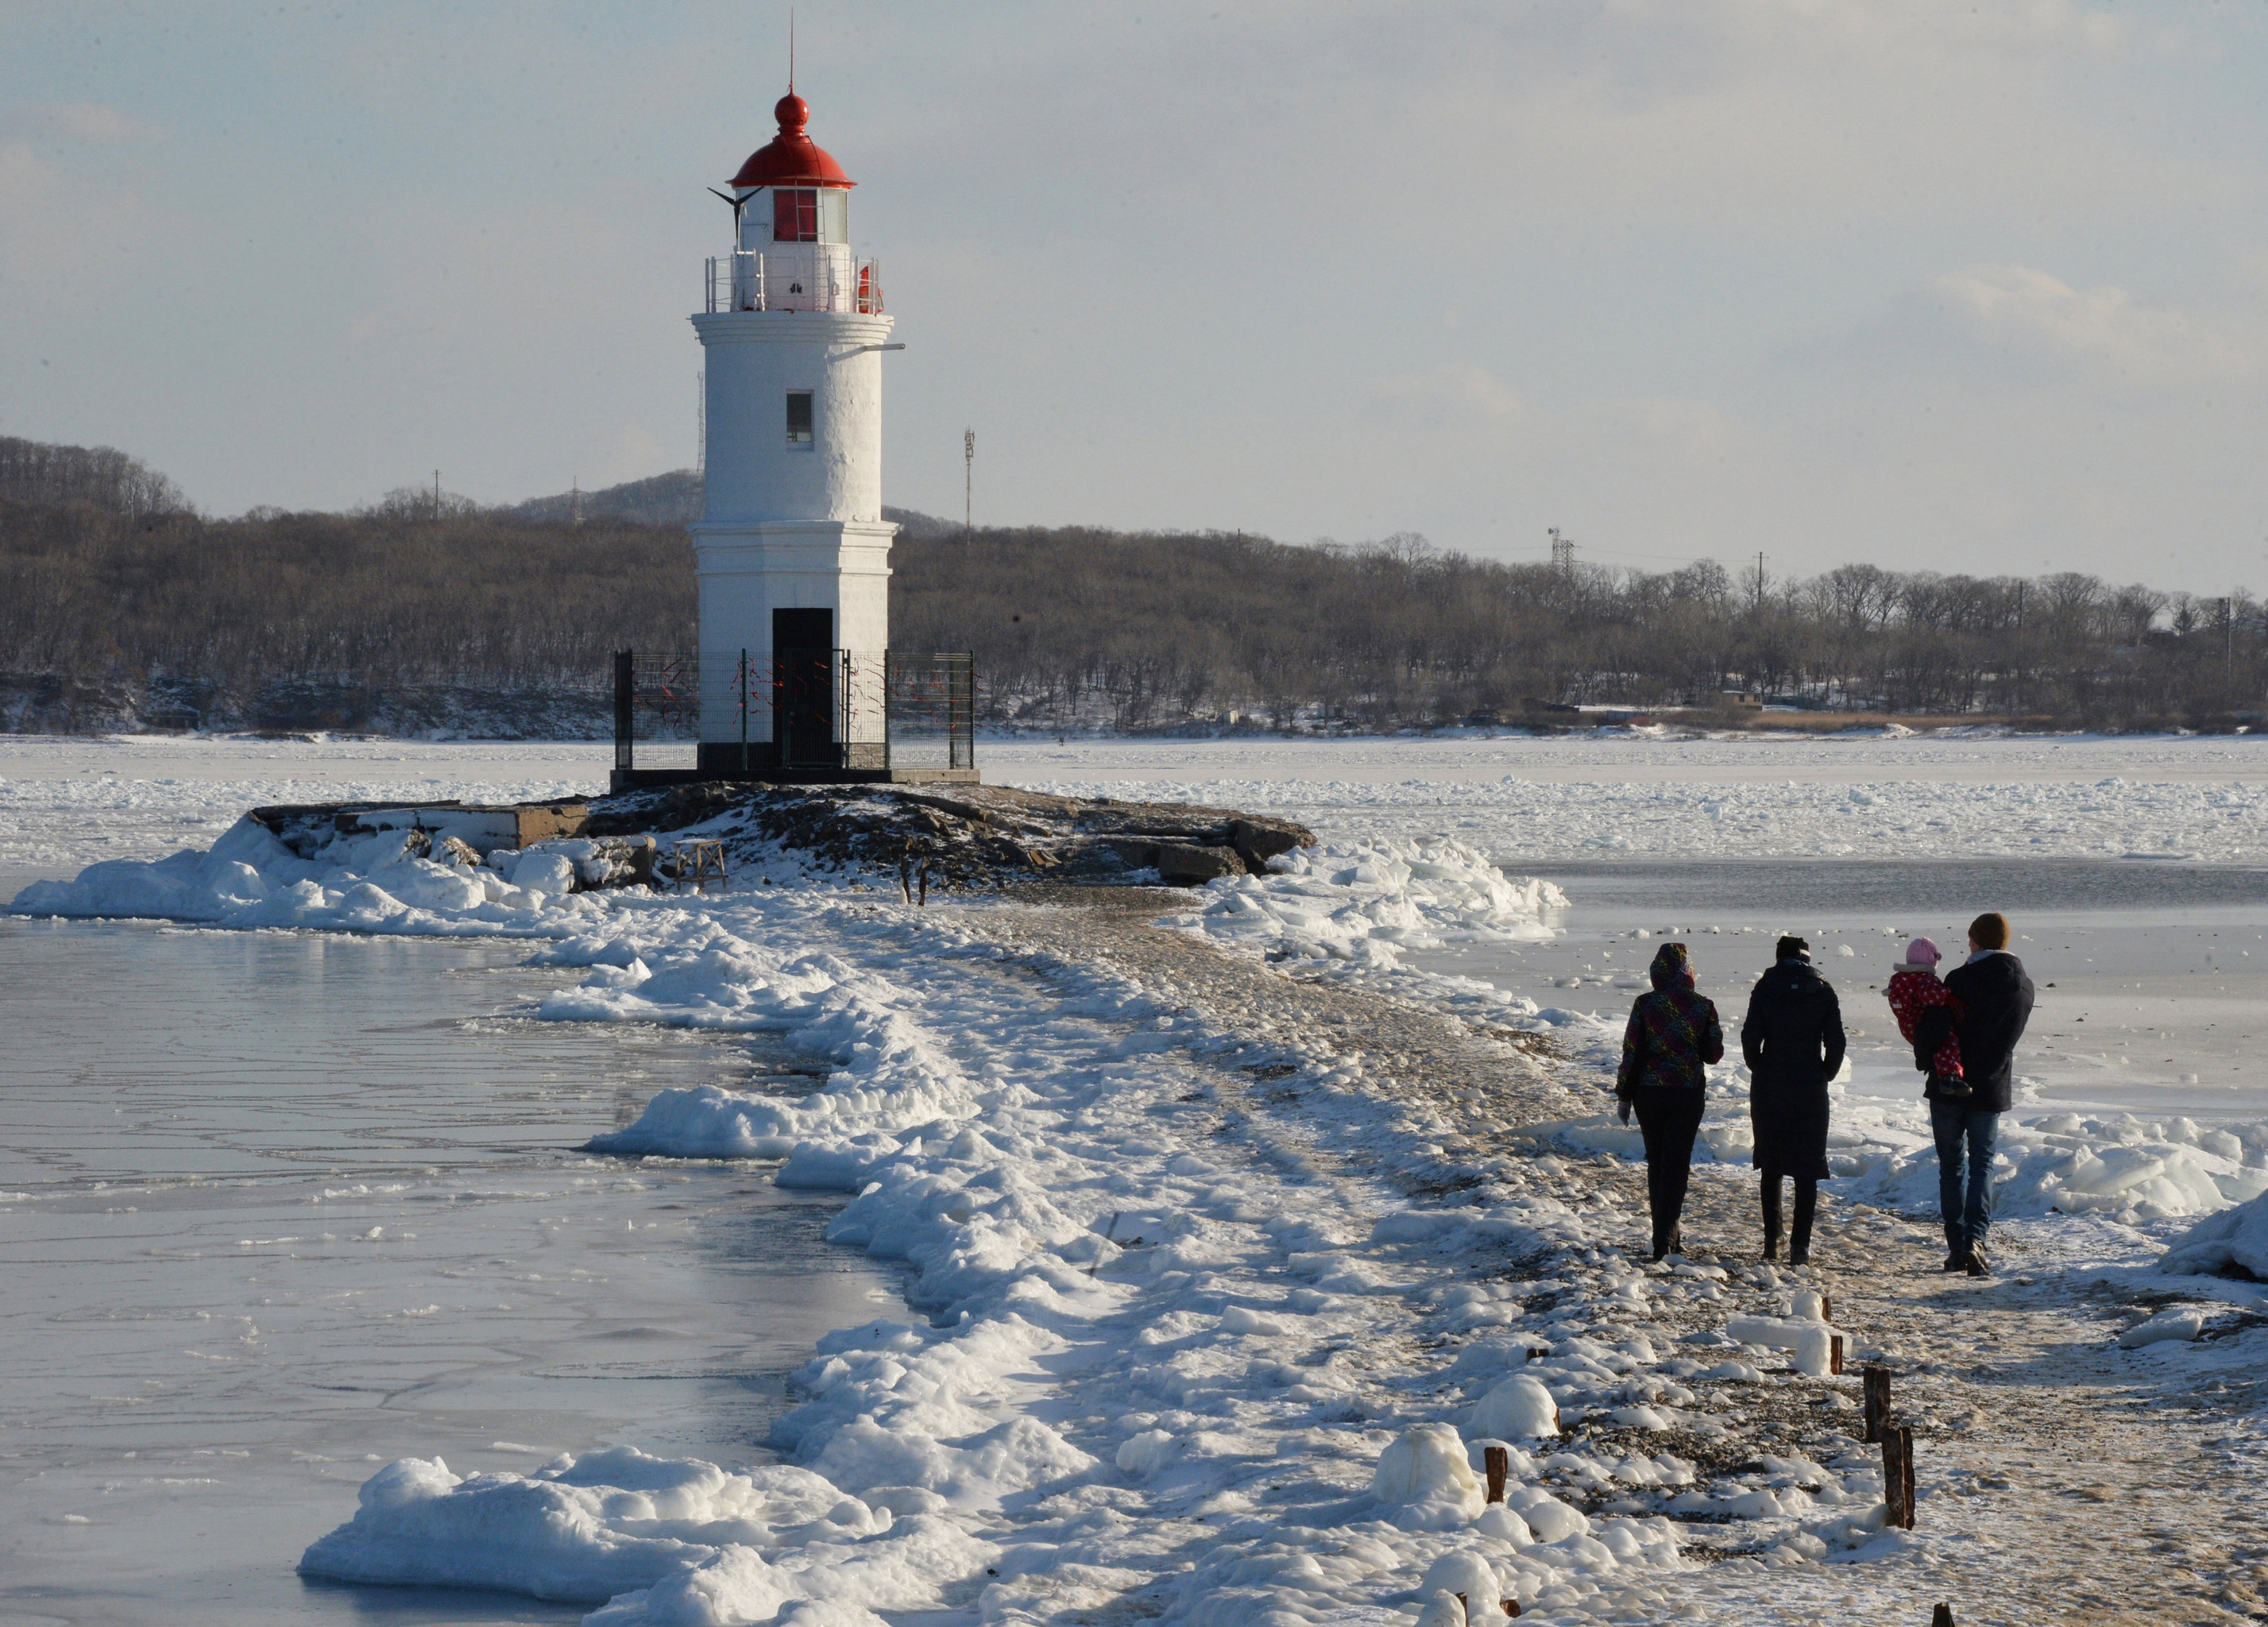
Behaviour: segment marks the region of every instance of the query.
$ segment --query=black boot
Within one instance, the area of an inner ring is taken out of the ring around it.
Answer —
[[[1767,1171],[1761,1176],[1760,1191],[1764,1239],[1763,1258],[1768,1262],[1777,1260],[1782,1234],[1779,1175]]]
[[[1801,1266],[1808,1264],[1810,1243],[1814,1227],[1817,1195],[1817,1182],[1814,1179],[1798,1177],[1795,1182],[1795,1201],[1789,1259],[1791,1265]]]
[[[1950,1226],[1946,1229],[1948,1253],[1940,1269],[1947,1273],[1959,1272],[1966,1270],[1969,1260],[1969,1246],[1965,1236]]]

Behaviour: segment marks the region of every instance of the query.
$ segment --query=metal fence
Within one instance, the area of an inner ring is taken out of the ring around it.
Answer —
[[[615,768],[627,771],[636,767],[637,745],[643,740],[650,748],[642,767],[652,769],[694,767],[693,744],[700,734],[700,660],[696,654],[639,652],[625,650],[615,654]],[[651,748],[657,746],[671,747],[658,757]]]
[[[784,648],[774,652],[619,652],[615,654],[615,768],[625,772],[690,767],[725,777],[923,769],[974,769],[975,678],[971,654]],[[699,740],[697,761],[681,763],[682,744],[657,762],[655,746]],[[720,713],[704,728],[704,709]]]
[[[974,769],[975,678],[972,655],[966,652],[893,652],[887,655],[887,684],[888,760],[891,767]]]

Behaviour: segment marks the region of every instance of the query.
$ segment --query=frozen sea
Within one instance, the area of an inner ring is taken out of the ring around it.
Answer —
[[[2256,1061],[2268,1028],[2268,739],[2244,737],[1832,737],[1821,740],[1657,740],[1620,733],[1601,739],[1410,739],[1330,743],[1220,741],[996,745],[983,760],[990,774],[1013,783],[1085,794],[1197,800],[1282,814],[1332,836],[1450,834],[1488,850],[1506,869],[1555,881],[1572,905],[1551,918],[1562,935],[1539,945],[1474,946],[1411,954],[1410,964],[1477,976],[1546,1004],[1609,1015],[1627,1008],[1653,947],[1631,933],[1689,935],[1703,990],[1736,1018],[1779,932],[1803,934],[1842,995],[1858,1093],[1915,1096],[1917,1080],[1878,991],[1908,935],[1923,932],[1957,956],[1970,920],[1989,909],[2009,915],[2040,997],[2023,1057],[2037,1103],[2256,1123],[2268,1115],[2268,1079]]]
[[[499,1594],[337,1587],[298,1578],[298,1554],[353,1507],[356,1487],[385,1461],[441,1455],[459,1472],[532,1469],[563,1449],[623,1443],[714,1461],[758,1462],[789,1373],[826,1329],[900,1313],[896,1276],[821,1239],[840,1198],[784,1192],[745,1162],[679,1160],[659,1168],[576,1153],[574,1145],[633,1116],[657,1089],[748,1081],[787,1065],[755,1042],[643,1026],[543,1024],[517,1014],[572,975],[525,968],[526,947],[294,932],[219,932],[137,923],[0,920],[0,1002],[7,1011],[0,1209],[0,1623],[577,1621],[583,1611]]]

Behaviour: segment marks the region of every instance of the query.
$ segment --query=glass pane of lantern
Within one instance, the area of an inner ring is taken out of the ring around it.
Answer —
[[[786,397],[786,438],[790,445],[807,445],[814,441],[814,399],[812,392],[790,392]]]
[[[817,205],[814,191],[806,188],[776,188],[774,194],[774,240],[779,242],[806,242],[817,240]]]

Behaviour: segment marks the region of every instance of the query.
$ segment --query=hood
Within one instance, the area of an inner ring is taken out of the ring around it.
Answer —
[[[1674,988],[1693,990],[1696,981],[1687,946],[1680,941],[1662,944],[1648,968],[1653,988],[1658,991],[1667,991]]]

